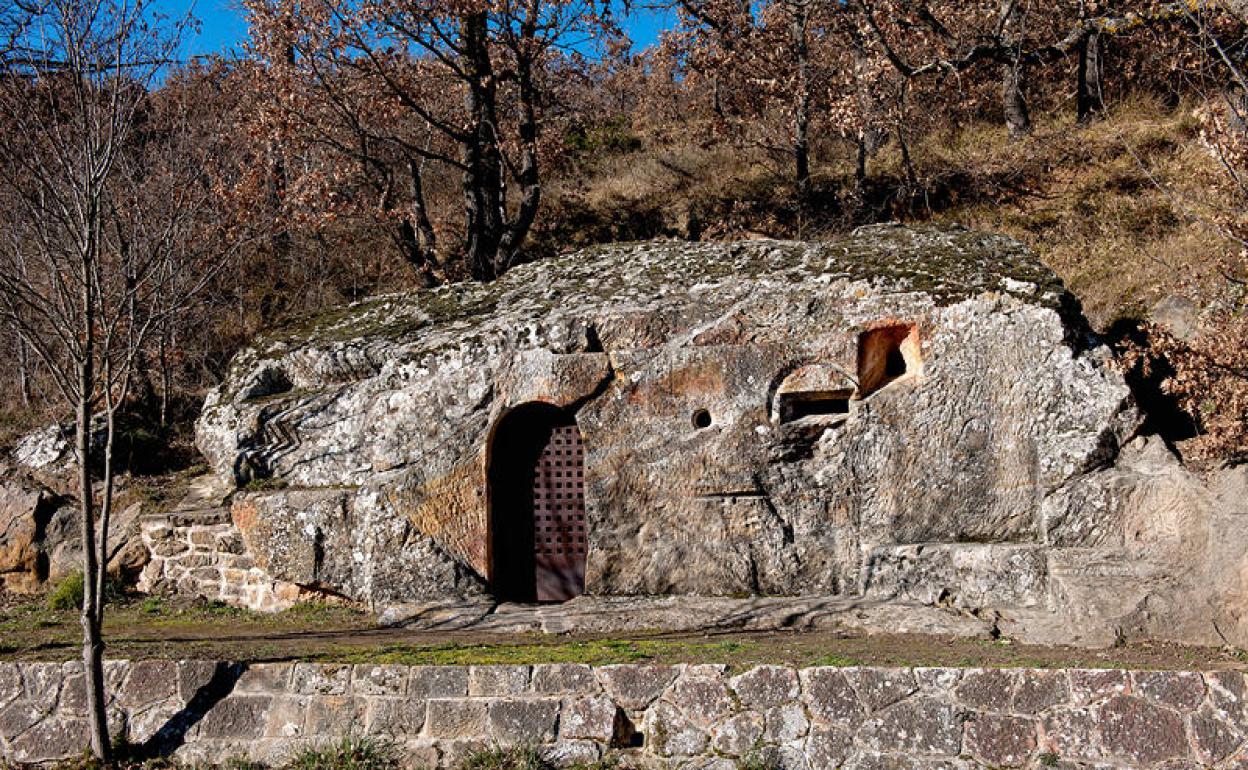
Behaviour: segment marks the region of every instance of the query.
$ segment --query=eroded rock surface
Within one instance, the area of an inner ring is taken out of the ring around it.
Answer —
[[[494,588],[499,554],[514,546],[491,529],[491,473],[511,458],[495,456],[491,442],[500,419],[528,403],[543,402],[571,413],[584,444],[585,590],[588,594],[818,595],[923,604],[1002,620],[1018,635],[1051,637],[1070,624],[1069,642],[1102,643],[1126,632],[1205,641],[1220,634],[1248,640],[1248,628],[1239,630],[1241,550],[1217,535],[1216,492],[1186,472],[1159,441],[1123,449],[1142,424],[1127,387],[1056,277],[1015,241],[967,231],[882,226],[831,243],[639,244],[603,247],[518,268],[496,283],[454,285],[412,295],[379,297],[265,336],[237,356],[225,384],[207,398],[197,441],[219,478],[249,490],[233,497],[232,518],[257,566],[275,578],[377,606],[482,594]],[[1185,604],[1191,620],[1170,628],[1144,620],[1164,604]],[[1211,586],[1210,569],[1236,577]]]

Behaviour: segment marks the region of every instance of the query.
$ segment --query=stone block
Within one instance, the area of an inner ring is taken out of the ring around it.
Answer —
[[[0,738],[11,741],[40,721],[49,713],[47,709],[42,708],[37,704],[27,700],[23,699],[10,702],[7,706],[0,708]]]
[[[216,680],[220,681],[229,677],[229,669],[233,667],[229,664],[206,660],[185,660],[178,663],[178,697],[185,702],[189,702]]]
[[[540,748],[540,755],[543,761],[556,768],[562,768],[585,767],[593,765],[601,758],[601,749],[595,742],[588,740],[560,740]]]
[[[993,714],[980,714],[966,724],[966,752],[990,767],[1021,767],[1035,754],[1037,746],[1037,724],[1033,719]]]
[[[349,693],[353,666],[347,665],[317,664],[311,663],[297,663],[294,668],[292,680],[292,691],[299,694],[312,695],[345,695]]]
[[[1126,673],[1120,670],[1072,669],[1067,672],[1070,683],[1072,705],[1079,706],[1100,702],[1114,696],[1127,693],[1130,687]]]
[[[367,734],[389,736],[395,738],[411,738],[419,735],[423,729],[426,713],[426,702],[420,699],[392,697],[369,697],[364,730]]]
[[[164,701],[149,704],[140,709],[131,712],[125,722],[127,740],[134,744],[141,744],[155,737],[163,731],[170,729],[183,713],[183,705],[177,698],[170,698]]]
[[[720,757],[699,757],[690,760],[678,766],[683,770],[738,770],[738,765],[729,759]]]
[[[709,737],[707,733],[689,720],[681,711],[667,701],[660,701],[647,711],[643,724],[647,747],[661,756],[670,757],[688,757],[702,754],[709,742]]]
[[[765,712],[765,729],[764,738],[768,743],[781,744],[798,740],[807,734],[809,726],[809,721],[800,703],[794,702],[783,705],[772,707]]]
[[[1014,695],[1013,706],[1016,712],[1024,714],[1037,714],[1054,707],[1068,704],[1071,696],[1066,672],[1058,670],[1047,671],[1030,670],[1020,673]]]
[[[166,539],[152,544],[151,552],[154,557],[170,558],[185,553],[189,551],[190,547],[185,541],[172,539]]]
[[[1183,718],[1173,711],[1133,696],[1116,696],[1105,702],[1098,713],[1102,744],[1106,752],[1134,763],[1153,764],[1164,760],[1186,756],[1188,747]]]
[[[1207,765],[1214,765],[1226,758],[1243,740],[1243,735],[1239,730],[1213,714],[1212,709],[1207,708],[1190,716],[1192,747],[1197,760]]]
[[[11,743],[9,748],[13,759],[20,763],[37,764],[75,756],[82,753],[86,746],[87,724],[84,720],[61,718],[51,718],[33,727]]]
[[[220,553],[233,554],[243,554],[245,550],[245,546],[240,534],[232,528],[227,531],[215,533],[213,548]]]
[[[526,692],[529,688],[531,671],[529,666],[515,665],[485,665],[469,667],[468,694],[472,696],[497,696],[518,695]]]
[[[170,698],[177,694],[177,665],[174,661],[152,660],[135,661],[131,666],[129,675],[120,689],[117,702],[128,709],[133,709]]]
[[[864,709],[843,671],[837,668],[826,667],[803,670],[800,675],[802,682],[804,700],[810,713],[815,719],[830,723],[856,727],[864,715]]]
[[[695,670],[691,667],[680,674],[662,697],[677,707],[694,723],[705,728],[732,712],[735,706],[733,699],[724,680],[716,673],[708,673]]]
[[[560,705],[557,699],[497,699],[489,702],[487,713],[487,735],[503,744],[534,744],[547,742],[554,739]]]
[[[466,738],[443,740],[436,742],[441,757],[440,762],[437,766],[449,770],[463,767],[474,755],[486,750],[497,748],[496,744],[484,738],[477,737],[473,738]]]
[[[0,662],[0,708],[22,695],[23,689],[19,667],[16,663]]]
[[[274,695],[284,694],[289,691],[293,677],[294,663],[280,662],[278,663],[263,663],[247,664],[242,670],[238,680],[234,686],[234,691],[241,693],[253,692]]]
[[[913,673],[910,669],[898,668],[847,668],[844,672],[847,679],[858,695],[858,699],[871,711],[882,709],[907,697],[917,691],[918,686]]]
[[[1218,671],[1205,674],[1205,678],[1211,706],[1215,709],[1216,713],[1242,729],[1248,727],[1248,689],[1245,685],[1245,675],[1237,671]]]
[[[770,665],[762,665],[730,679],[731,689],[745,706],[760,710],[796,701],[800,698],[801,690],[797,674],[792,668]]]
[[[457,666],[423,666],[411,668],[409,676],[408,695],[418,698],[447,698],[466,695],[468,684],[468,668]]]
[[[273,697],[270,705],[266,723],[265,736],[269,738],[297,738],[308,734],[305,728],[307,717],[308,703],[312,699],[308,696],[288,695],[282,695]]]
[[[66,675],[61,688],[58,710],[64,714],[74,716],[87,716],[87,696],[85,678],[79,671],[74,673]],[[106,688],[106,699],[108,699],[108,693],[110,688]]]
[[[208,548],[214,548],[217,540],[216,533],[212,527],[190,527],[187,533],[188,541],[193,547]]]
[[[743,757],[761,743],[765,727],[765,721],[762,715],[753,711],[746,711],[726,718],[714,727],[711,732],[711,746],[716,752],[735,757]]]
[[[921,690],[931,695],[942,697],[952,696],[964,673],[962,669],[937,667],[921,667],[914,669],[915,677]]]
[[[415,739],[400,743],[401,759],[401,766],[403,770],[429,770],[440,767],[442,754],[438,747],[437,742],[429,739]]]
[[[60,690],[64,676],[62,664],[57,663],[23,663],[21,668],[24,687],[24,697],[47,712],[54,709],[59,699]]]
[[[369,696],[373,695],[396,696],[406,695],[409,672],[408,667],[400,665],[382,665],[360,664],[353,667],[353,692],[357,695]]]
[[[605,691],[622,707],[628,710],[639,711],[646,708],[656,700],[681,671],[680,667],[659,665],[609,665],[597,668],[596,673]]]
[[[1016,682],[1016,672],[997,669],[973,669],[965,672],[954,688],[954,694],[958,701],[973,708],[994,711],[1009,711]]]
[[[805,745],[805,755],[812,768],[835,768],[840,767],[851,751],[853,746],[852,736],[846,731],[839,727],[817,724],[812,726]]]
[[[231,695],[218,702],[207,712],[198,727],[198,737],[209,739],[253,740],[264,736],[267,730],[268,710],[273,700],[271,696],[259,695]]]
[[[590,739],[606,743],[610,741],[614,735],[618,708],[610,698],[603,696],[572,698],[564,700],[561,710],[559,729],[560,739]]]
[[[1182,710],[1192,710],[1199,706],[1205,697],[1205,682],[1199,673],[1168,671],[1135,671],[1130,674],[1134,687],[1134,693],[1155,702]]]
[[[487,723],[487,702],[483,700],[468,700],[461,698],[430,698],[426,705],[426,715],[425,732],[427,736],[438,738],[477,738],[486,735]]]
[[[193,552],[179,558],[173,562],[178,568],[195,579],[203,581],[220,579],[220,572],[216,560],[216,555],[210,552]]]
[[[600,693],[602,689],[590,666],[582,664],[540,664],[532,666],[532,688],[535,693],[558,695],[594,695]]]
[[[869,748],[881,751],[916,754],[957,756],[961,747],[963,715],[950,705],[927,697],[919,697],[903,701],[878,713],[863,724],[860,734],[865,745]]]
[[[1043,727],[1040,749],[1041,753],[1051,754],[1067,760],[1094,762],[1103,759],[1105,755],[1101,748],[1100,734],[1096,706],[1067,709],[1052,710],[1044,715],[1041,720]]]
[[[312,737],[352,735],[364,732],[366,700],[351,696],[310,696],[307,707],[305,729],[307,735]]]

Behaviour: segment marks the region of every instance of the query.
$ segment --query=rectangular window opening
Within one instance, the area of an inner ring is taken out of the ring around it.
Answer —
[[[850,402],[853,394],[853,390],[835,390],[831,391],[803,391],[783,393],[779,396],[780,401],[779,410],[781,422],[789,422],[809,417],[847,415],[850,411]]]

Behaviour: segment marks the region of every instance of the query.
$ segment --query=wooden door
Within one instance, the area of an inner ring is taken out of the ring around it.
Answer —
[[[536,599],[543,602],[565,601],[583,593],[584,586],[587,540],[584,498],[584,453],[581,435],[575,423],[554,426],[536,462],[533,474],[532,495]]]

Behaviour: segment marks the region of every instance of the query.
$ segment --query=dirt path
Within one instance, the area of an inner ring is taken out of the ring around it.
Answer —
[[[632,662],[715,662],[739,668],[763,662],[802,666],[829,665],[1145,668],[1199,670],[1234,668],[1248,670],[1248,659],[1238,650],[1137,643],[1101,650],[1021,645],[1004,640],[932,634],[874,634],[821,630],[728,630],[712,632],[544,633],[530,631],[492,632],[461,628],[379,628],[373,617],[344,607],[310,605],[270,616],[202,603],[171,605],[150,599],[125,601],[112,609],[106,625],[110,658],[190,657],[258,661],[298,659],[332,662],[387,662],[417,664],[456,664],[577,662],[596,664]],[[48,610],[42,603],[0,601],[0,659],[72,660],[80,654],[76,612]]]

